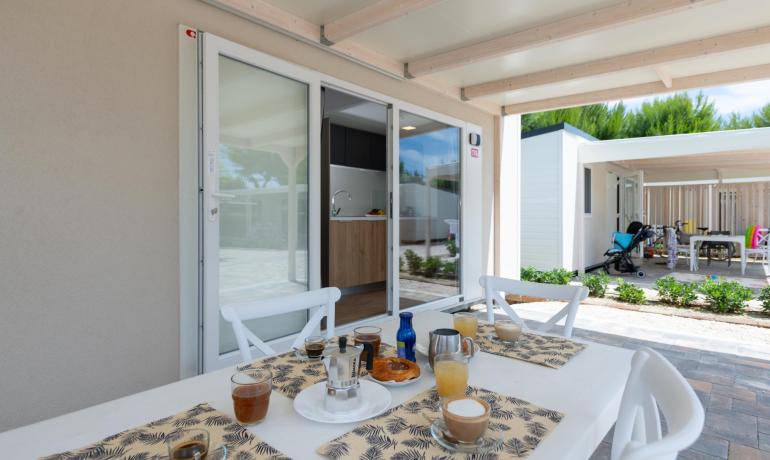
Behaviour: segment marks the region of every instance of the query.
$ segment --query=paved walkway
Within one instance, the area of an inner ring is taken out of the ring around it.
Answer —
[[[591,341],[633,349],[646,346],[657,350],[669,359],[689,381],[702,401],[706,412],[705,428],[697,444],[679,455],[679,459],[696,460],[728,459],[733,460],[770,460],[770,330],[748,326],[727,324],[686,318],[675,318],[652,314],[618,310],[602,306],[582,305],[576,323],[575,336]],[[558,303],[536,303],[516,306],[524,320],[531,321],[543,320],[558,308]],[[592,460],[609,460],[612,437],[611,431],[594,454]]]

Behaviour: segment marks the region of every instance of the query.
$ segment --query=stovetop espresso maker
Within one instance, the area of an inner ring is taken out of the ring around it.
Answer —
[[[352,346],[347,344],[347,337],[341,336],[338,340],[338,347],[333,347],[324,351],[323,362],[327,375],[326,392],[324,400],[324,409],[331,413],[343,413],[355,411],[361,407],[362,398],[360,394],[359,369],[362,351],[366,351],[366,369],[371,371],[373,360],[373,348],[371,344],[366,343],[361,346]]]

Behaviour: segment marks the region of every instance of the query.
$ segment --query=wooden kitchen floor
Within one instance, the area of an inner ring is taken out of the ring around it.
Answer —
[[[337,325],[347,324],[373,316],[386,313],[387,309],[386,289],[375,290],[359,293],[343,295],[341,299],[336,303],[336,321]],[[400,302],[400,308],[403,309],[417,305],[421,303],[413,300],[401,297]]]

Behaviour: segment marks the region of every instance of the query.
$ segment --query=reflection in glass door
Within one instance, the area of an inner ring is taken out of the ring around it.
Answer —
[[[205,318],[209,327],[204,328],[205,368],[210,370],[222,365],[218,357],[238,349],[230,324],[219,315],[219,307],[306,291],[308,287],[308,116],[309,85],[268,71],[241,60],[208,51],[203,66],[209,66],[204,89],[204,109],[209,118],[204,120],[206,154],[204,159],[206,198],[204,207],[205,295]],[[307,312],[296,312],[276,317],[248,322],[247,326],[261,339],[269,340],[299,332],[306,322]],[[216,66],[216,73],[212,73],[211,66]]]
[[[461,246],[460,223],[461,173],[460,169],[461,132],[459,128],[400,110],[399,117],[399,256],[399,308],[404,309],[416,305],[455,296],[460,294],[460,253]]]

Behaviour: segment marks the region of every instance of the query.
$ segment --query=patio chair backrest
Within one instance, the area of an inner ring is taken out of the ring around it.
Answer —
[[[286,296],[235,304],[231,304],[220,307],[221,313],[224,319],[231,323],[239,348],[243,363],[253,360],[249,343],[255,346],[266,355],[272,355],[276,353],[274,349],[263,341],[244,325],[244,321],[270,317],[301,310],[311,309],[312,315],[293,343],[293,347],[300,348],[304,346],[304,340],[320,327],[321,320],[326,317],[326,335],[329,340],[334,336],[335,320],[335,305],[342,295],[337,287],[330,287]]]
[[[542,325],[536,329],[541,332],[549,332],[562,318],[566,317],[563,333],[564,337],[570,338],[580,302],[588,297],[588,289],[583,286],[544,284],[522,281],[492,276],[481,276],[480,283],[484,289],[489,323],[494,323],[494,314],[493,309],[495,304],[502,308],[505,313],[525,329],[528,327],[505,299],[502,293],[506,293],[530,297],[567,302],[567,305]]]
[[[618,418],[615,427],[610,460],[631,460],[654,459],[659,460],[676,459],[678,452],[685,450],[697,440],[704,426],[704,411],[700,401],[690,385],[669,361],[653,350],[647,347],[638,349],[632,358],[631,369],[622,398]],[[667,435],[662,435],[660,412],[664,416],[667,423]]]

